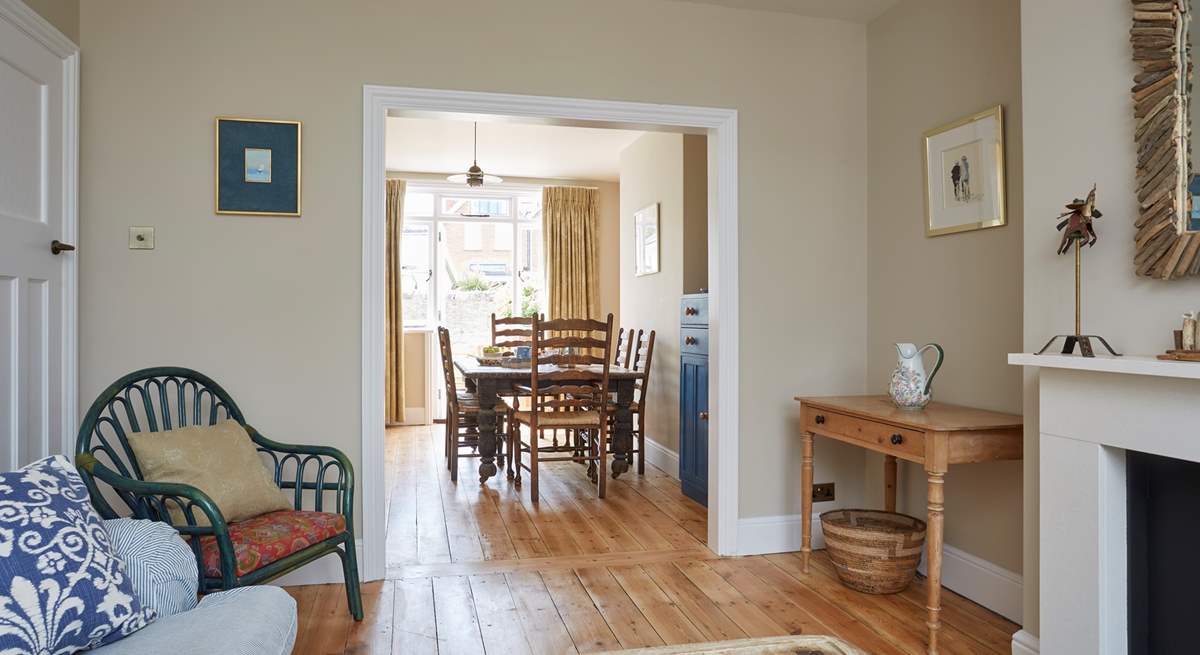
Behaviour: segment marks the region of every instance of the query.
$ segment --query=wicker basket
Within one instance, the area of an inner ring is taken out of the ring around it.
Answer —
[[[921,557],[926,531],[926,524],[917,518],[893,512],[855,509],[827,511],[820,518],[828,553],[843,584],[861,592],[877,594],[897,593],[905,589],[913,579]]]

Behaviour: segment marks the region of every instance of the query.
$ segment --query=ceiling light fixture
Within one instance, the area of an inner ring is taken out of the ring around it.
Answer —
[[[477,165],[477,147],[478,143],[477,134],[477,121],[474,125],[474,138],[473,161],[472,165],[465,174],[458,174],[447,176],[447,181],[454,183],[465,183],[470,187],[481,187],[485,182],[491,184],[498,184],[503,182],[502,178],[494,175],[485,174],[483,170]]]

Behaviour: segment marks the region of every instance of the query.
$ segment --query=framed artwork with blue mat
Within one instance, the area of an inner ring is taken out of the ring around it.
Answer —
[[[295,121],[217,117],[215,127],[215,212],[219,214],[301,216],[301,122]]]

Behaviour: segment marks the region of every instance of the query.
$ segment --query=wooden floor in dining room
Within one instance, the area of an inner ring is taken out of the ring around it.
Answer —
[[[388,579],[363,585],[365,620],[355,624],[347,612],[343,585],[288,587],[299,606],[296,655],[353,653],[440,654],[576,653],[787,634],[830,634],[875,655],[917,655],[925,652],[924,579],[919,579],[902,594],[875,597],[841,587],[824,552],[815,553],[813,570],[803,575],[796,553],[720,559],[705,547],[706,510],[680,493],[678,482],[649,465],[644,476],[628,473],[608,485],[608,499],[597,499],[581,465],[560,462],[543,466],[541,504],[531,503],[527,486],[518,491],[502,472],[480,486],[475,459],[463,459],[458,484],[452,483],[442,460],[442,426],[389,428],[386,457],[389,476]],[[943,595],[942,653],[1008,653],[1017,625],[949,591]]]

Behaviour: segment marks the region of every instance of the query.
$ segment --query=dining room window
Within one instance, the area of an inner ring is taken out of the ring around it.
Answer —
[[[506,316],[544,314],[545,291],[541,221],[541,187],[505,185],[480,189],[464,189],[461,185],[410,182],[405,200],[401,258],[405,328],[427,329],[444,324],[450,331],[456,352],[468,353],[490,343],[490,315]]]

